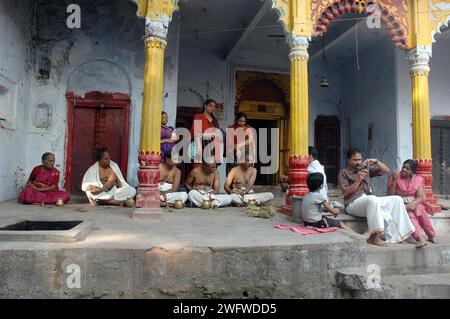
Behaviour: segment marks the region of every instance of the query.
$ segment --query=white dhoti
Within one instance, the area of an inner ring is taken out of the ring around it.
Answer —
[[[109,190],[98,194],[94,194],[88,191],[89,186],[93,186],[101,188],[103,187],[103,183],[100,181],[99,174],[99,166],[98,161],[88,169],[83,178],[82,185],[82,189],[86,194],[90,202],[93,203],[98,200],[107,201],[114,200],[122,202],[127,200],[129,198],[134,198],[136,194],[136,189],[130,186],[125,180],[122,174],[118,165],[114,162],[110,160],[110,166],[116,175],[117,177],[117,183],[119,187],[115,186]]]
[[[195,190],[191,190],[188,195],[190,200],[195,206],[200,207],[202,206],[204,200],[207,200],[212,199],[212,202],[213,206],[218,207],[222,207],[227,206],[231,204],[231,196],[229,195],[221,194],[217,194],[207,193],[206,191],[200,190],[201,191]]]
[[[355,200],[347,206],[346,210],[348,214],[359,217],[367,217],[368,229],[371,234],[377,231],[384,231],[387,243],[397,243],[402,241],[409,237],[415,230],[415,229],[407,213],[403,200],[400,196],[391,196],[379,197],[372,195],[369,196],[365,194]]]
[[[188,196],[186,192],[172,192],[170,193],[165,194],[165,199],[163,195],[160,196],[160,198],[161,202],[165,202],[170,204],[174,204],[176,200],[180,200],[184,203],[188,200]],[[168,183],[164,183],[162,184],[158,184],[158,190],[161,192],[165,192],[171,189],[172,188],[172,184]]]
[[[252,190],[249,194],[245,194],[244,196],[236,194],[231,194],[232,203],[237,206],[243,205],[244,203],[247,204],[249,200],[255,200],[258,205],[262,204],[266,204],[274,199],[274,195],[273,194],[269,192],[259,193],[254,193]]]
[[[92,194],[91,192],[87,191],[86,190],[86,194],[90,202],[101,200],[102,201],[108,201],[112,200],[121,201],[119,202],[125,201],[129,198],[134,198],[136,194],[136,190],[130,186],[125,186],[118,188],[115,185],[111,190],[107,191],[97,194]]]

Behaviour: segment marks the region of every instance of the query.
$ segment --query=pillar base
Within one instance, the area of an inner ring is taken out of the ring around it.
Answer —
[[[289,156],[289,175],[290,187],[286,195],[286,205],[282,209],[282,213],[288,216],[292,216],[291,202],[290,198],[293,196],[305,196],[309,191],[306,184],[308,173],[307,168],[310,163],[308,156]]]
[[[160,201],[159,197],[158,184],[160,176],[159,167],[161,157],[160,153],[154,153],[147,152],[145,153],[142,151],[139,156],[139,160],[140,166],[138,170],[138,174],[139,186],[137,191],[136,204],[136,208],[160,208]]]
[[[437,203],[437,200],[432,191],[432,183],[433,179],[432,172],[432,160],[423,160],[417,159],[418,165],[417,174],[423,177],[424,181],[424,185],[426,200],[425,206],[428,213],[432,215],[438,213],[442,211],[442,207]]]

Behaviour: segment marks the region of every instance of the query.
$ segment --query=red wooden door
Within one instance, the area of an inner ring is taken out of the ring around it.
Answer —
[[[317,148],[319,155],[319,160],[323,166],[324,165],[328,183],[332,183],[337,185],[337,177],[340,167],[340,124],[338,118],[335,116],[318,116],[315,123],[315,147]]]
[[[112,160],[117,163],[126,178],[128,150],[128,125],[129,103],[125,103],[121,100],[109,99],[89,98],[72,98],[69,97],[69,131],[67,145],[66,178],[66,189],[75,194],[81,193],[81,183],[84,175],[87,170],[94,162],[94,156],[97,148],[107,148],[110,152]]]

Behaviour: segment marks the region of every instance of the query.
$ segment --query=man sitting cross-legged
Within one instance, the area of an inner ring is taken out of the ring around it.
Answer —
[[[97,150],[95,156],[96,163],[91,166],[84,175],[82,183],[82,188],[92,205],[102,204],[109,205],[123,205],[127,199],[134,198],[136,194],[136,190],[127,183],[122,174],[118,165],[111,160],[109,150],[102,148]]]
[[[164,157],[165,161],[160,164],[160,180],[158,185],[158,189],[160,193],[161,206],[173,205],[177,200],[181,200],[184,204],[187,200],[188,196],[185,191],[180,192],[178,189],[180,185],[181,179],[181,170],[177,168],[172,159],[171,154],[171,150],[164,152]]]
[[[252,167],[250,162],[249,155],[245,155],[245,161],[238,166],[233,168],[229,173],[225,185],[225,190],[230,194],[233,204],[237,206],[240,206],[248,203],[249,200],[255,200],[257,204],[264,204],[269,202],[275,198],[273,194],[268,192],[264,193],[255,193],[252,189],[256,180],[257,174],[256,168]]]
[[[212,207],[222,207],[230,205],[231,201],[231,197],[228,195],[219,194],[220,190],[220,176],[217,170],[217,164],[213,162],[211,163],[203,162],[202,166],[194,168],[190,173],[186,181],[185,186],[187,190],[190,201],[197,207],[201,207],[204,200],[212,200]]]

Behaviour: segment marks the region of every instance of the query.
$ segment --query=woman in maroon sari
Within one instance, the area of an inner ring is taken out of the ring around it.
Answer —
[[[48,204],[52,205],[56,203],[58,199],[62,199],[66,204],[70,198],[69,192],[60,191],[58,186],[60,177],[60,172],[54,167],[55,157],[52,153],[45,153],[42,157],[42,161],[43,165],[35,167],[32,171],[25,188],[20,193],[18,201],[24,204],[38,204],[43,205]]]
[[[219,141],[215,140],[216,134],[220,133],[221,134],[218,120],[214,117],[214,112],[216,108],[216,102],[211,99],[207,99],[202,108],[201,113],[194,115],[193,121],[190,132],[192,140],[194,141],[195,153],[197,155],[201,153],[206,147],[209,143],[214,143],[214,149],[220,150],[220,145]],[[220,151],[214,151],[215,162],[219,162],[221,158]],[[202,165],[202,158],[195,158],[200,161],[193,164],[194,168]]]
[[[411,160],[404,161],[404,163],[400,173],[394,173],[389,177],[388,186],[388,195],[397,195],[403,198],[408,214],[416,230],[411,236],[417,241],[417,247],[419,248],[427,245],[421,235],[421,227],[428,237],[428,241],[435,243],[435,231],[431,223],[425,207],[424,181],[422,177],[416,174],[418,166],[417,161]]]
[[[167,113],[163,111],[162,114],[161,135],[161,162],[165,162],[164,154],[167,152],[171,152],[172,149],[177,141],[177,138],[173,127],[167,126],[168,122],[168,115]]]

